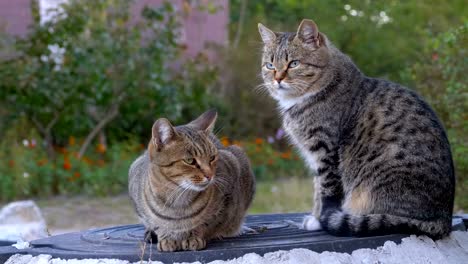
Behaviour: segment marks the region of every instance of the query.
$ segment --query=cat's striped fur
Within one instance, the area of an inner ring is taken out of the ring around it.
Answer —
[[[443,126],[429,106],[414,92],[395,83],[365,76],[347,56],[334,47],[323,33],[319,32],[315,22],[304,19],[296,33],[273,32],[259,23],[259,30],[264,43],[262,75],[265,87],[278,102],[284,127],[292,142],[301,152],[306,162],[316,173],[316,198],[312,215],[304,219],[304,228],[315,230],[318,216],[321,227],[334,235],[362,236],[393,233],[408,233],[425,234],[435,238],[446,236],[450,232],[454,198],[455,177],[450,148]]]
[[[196,250],[204,248],[208,239],[225,237],[238,235],[240,231],[246,211],[254,196],[255,182],[248,158],[242,149],[236,146],[224,147],[212,133],[216,115],[216,111],[208,111],[195,120],[186,125],[174,127],[165,119],[160,119],[153,125],[153,136],[148,146],[148,150],[133,163],[129,172],[129,193],[140,219],[147,230],[147,235],[152,235],[152,240],[157,236],[157,247],[159,251]]]

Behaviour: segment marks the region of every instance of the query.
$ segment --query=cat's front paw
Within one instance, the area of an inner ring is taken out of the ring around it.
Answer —
[[[242,225],[241,229],[240,234],[244,235],[249,234],[259,234],[259,232],[258,231],[247,226],[246,225]]]
[[[162,239],[158,241],[157,246],[157,250],[161,252],[171,252],[179,250],[181,248],[180,241],[178,241],[170,239]]]
[[[182,240],[181,245],[182,250],[190,250],[192,251],[204,249],[206,246],[206,240],[198,237],[191,237],[185,240]]]
[[[158,242],[158,238],[156,233],[154,231],[150,230],[146,230],[144,234],[144,239],[147,243],[156,244]]]
[[[320,223],[314,215],[308,215],[306,216],[305,216],[302,224],[302,228],[309,231],[314,231],[322,229]]]

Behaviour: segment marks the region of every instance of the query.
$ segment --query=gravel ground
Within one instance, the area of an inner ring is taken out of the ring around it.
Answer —
[[[61,196],[44,199],[35,199],[43,214],[51,234],[55,235],[68,232],[85,230],[92,228],[139,223],[138,219],[131,203],[130,199],[127,194],[122,194],[116,196],[102,197],[92,198],[94,197],[80,196],[71,197]],[[268,213],[307,212],[312,208],[312,203],[313,187],[312,178],[291,178],[286,180],[279,180],[272,182],[258,182],[256,194],[252,205],[248,213],[251,214]]]
[[[56,197],[44,200],[35,200],[40,208],[47,223],[50,234],[55,235],[69,232],[78,231],[94,228],[139,223],[138,219],[127,194],[123,194],[117,196],[93,198],[81,196],[75,197]]]

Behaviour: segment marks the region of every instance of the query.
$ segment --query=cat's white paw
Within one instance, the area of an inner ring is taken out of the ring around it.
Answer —
[[[245,225],[242,225],[241,230],[241,232],[239,233],[244,234],[259,234],[259,232],[254,229],[251,228]]]
[[[315,216],[311,215],[306,215],[308,216],[305,216],[302,224],[302,228],[309,231],[314,231],[322,229],[320,223]]]

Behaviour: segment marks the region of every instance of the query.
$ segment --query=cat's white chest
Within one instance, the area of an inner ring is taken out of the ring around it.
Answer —
[[[311,152],[307,150],[304,150],[302,154],[304,157],[309,167],[313,172],[317,173],[320,166],[320,160],[323,154],[322,152]]]
[[[306,164],[312,171],[312,172],[317,173],[319,168],[321,167],[321,163],[320,161],[324,154],[323,150],[316,151],[314,152],[310,151],[307,147],[307,143],[302,139],[294,135],[294,133],[290,133],[291,137],[292,140],[294,144],[300,151],[300,153],[305,160]]]

